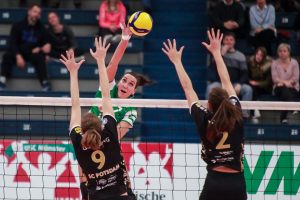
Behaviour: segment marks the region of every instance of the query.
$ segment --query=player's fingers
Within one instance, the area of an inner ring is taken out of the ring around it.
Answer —
[[[120,25],[120,27],[122,30],[126,27],[125,22],[122,22],[118,25]]]
[[[80,65],[78,66],[82,65],[83,62],[85,62],[85,59],[81,59],[83,60],[80,60],[78,64]]]
[[[67,61],[67,58],[62,54],[61,53],[61,58],[65,61]]]
[[[185,47],[185,46],[182,46],[179,51],[179,52],[181,55],[183,51]]]
[[[106,47],[105,48],[106,52],[108,50],[111,45],[111,43],[108,43]]]
[[[95,46],[97,50],[99,48],[99,44],[98,39],[99,38],[95,37]]]
[[[98,45],[99,49],[101,47],[103,47],[102,41],[102,37],[100,35],[98,42],[99,42]]]
[[[168,51],[167,51],[163,48],[160,49],[168,56]]]
[[[168,41],[168,44],[170,48],[172,48],[172,44],[170,39],[166,40]]]
[[[163,43],[163,44],[166,50],[169,51],[170,50],[168,45],[164,42]]]
[[[90,53],[93,57],[94,53],[93,50],[90,48]]]
[[[207,34],[210,42],[212,40],[212,36],[211,35],[210,30],[207,30]]]
[[[222,32],[219,39],[221,42],[223,40],[223,36],[224,36]]]
[[[106,45],[106,41],[107,42],[106,38],[104,38],[103,42],[103,46],[105,49]]]
[[[177,49],[176,40],[177,39],[173,39],[173,48],[176,49]]]
[[[202,45],[206,47],[208,50],[209,46],[207,43],[203,42],[202,41]]]
[[[216,37],[215,38],[215,33],[214,28],[211,28],[211,30],[212,38],[215,39]]]
[[[61,63],[62,62],[65,66],[66,64],[66,63],[63,59],[59,59]]]

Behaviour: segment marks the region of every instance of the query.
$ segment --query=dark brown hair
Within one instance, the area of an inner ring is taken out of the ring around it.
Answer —
[[[258,47],[255,52],[255,56],[256,56],[256,54],[260,51],[261,51],[263,55],[263,59],[262,59],[261,63],[264,63],[266,61],[267,57],[267,51],[265,47]],[[260,63],[257,63],[255,57],[254,57],[254,61],[257,65],[258,64]]]
[[[213,141],[220,136],[220,133],[225,131],[229,132],[234,128],[236,123],[241,121],[242,119],[242,115],[241,110],[230,102],[228,93],[224,89],[217,87],[212,89],[212,90],[209,94],[208,101],[210,105],[212,113],[214,114],[208,127],[208,132],[207,139],[212,142]]]
[[[150,84],[154,82],[148,77],[144,75],[138,73],[132,72],[128,72],[124,75],[129,74],[136,78],[137,82],[136,83],[135,89],[136,88],[139,86],[149,85]]]
[[[81,144],[83,147],[90,148],[94,150],[97,150],[101,148],[103,144],[102,145],[101,136],[101,131],[102,133],[101,127],[101,123],[98,117],[97,117],[91,113],[87,113],[82,117],[81,124],[82,131],[83,135],[82,137]]]

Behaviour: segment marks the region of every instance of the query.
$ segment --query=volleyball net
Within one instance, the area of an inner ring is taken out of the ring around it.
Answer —
[[[68,130],[71,102],[69,98],[17,97],[0,97],[0,199],[80,199],[80,195],[77,159],[74,154],[74,150],[68,138]],[[133,128],[121,142],[122,150],[134,191],[138,200],[197,200],[203,187],[206,175],[206,164],[202,161],[200,140],[193,121],[190,116],[186,100],[123,99],[113,99],[113,104],[117,106],[129,106],[138,108],[138,118]],[[294,102],[242,102],[243,109],[251,111],[259,110],[261,115],[258,119],[245,121],[245,154],[244,165],[248,196],[248,199],[293,200],[300,199],[300,113],[300,103]],[[101,99],[87,99],[81,99],[82,112],[86,112],[93,105],[101,105]],[[290,124],[281,124],[279,118],[280,114],[284,110],[289,110],[288,119]]]

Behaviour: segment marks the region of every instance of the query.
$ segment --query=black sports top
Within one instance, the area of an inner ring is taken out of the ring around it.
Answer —
[[[201,157],[207,164],[207,170],[210,170],[215,167],[220,166],[225,166],[234,170],[243,171],[243,164],[244,142],[244,131],[242,122],[236,123],[234,128],[230,133],[226,132],[220,133],[220,137],[211,143],[207,138],[208,131],[207,128],[213,116],[213,114],[204,107],[198,102],[195,102],[191,107],[191,115],[195,122],[197,127],[197,130],[200,136],[202,143]],[[241,105],[238,98],[235,96],[231,96],[228,100],[241,109]]]
[[[123,157],[121,153],[120,145],[118,140],[117,125],[115,118],[109,115],[104,115],[102,123],[104,127],[101,134],[103,145],[102,149],[96,150],[88,149],[81,146],[81,141],[82,137],[81,126],[76,126],[71,130],[70,135],[78,162],[82,169],[88,180],[88,188],[89,192],[94,193],[101,193],[101,199],[117,197],[126,192],[127,192],[125,182],[123,163]]]

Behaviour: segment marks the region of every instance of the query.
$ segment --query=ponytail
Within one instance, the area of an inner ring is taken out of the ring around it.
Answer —
[[[81,144],[83,147],[90,148],[94,150],[100,149],[101,148],[103,144],[101,140],[101,123],[98,117],[91,113],[86,113],[82,118],[81,122],[82,132],[84,133],[82,136]]]
[[[138,86],[142,86],[152,84],[153,82],[150,78],[144,75],[137,73],[133,72],[129,72],[125,74],[129,74],[136,78],[137,81],[136,85],[136,89]]]
[[[101,148],[103,144],[101,140],[101,137],[99,133],[94,129],[88,129],[83,135],[81,142],[82,147],[91,148],[92,150],[96,150],[101,149]]]
[[[229,132],[232,131],[235,126],[235,124],[240,122],[242,119],[242,113],[240,108],[232,104],[229,99],[228,94],[226,91],[220,88],[214,88],[210,94],[209,97],[209,101],[212,107],[212,111],[214,114],[213,119],[212,117],[211,122],[208,127],[208,132],[207,139],[212,142],[216,137],[217,139],[220,135],[219,134],[225,131]]]

